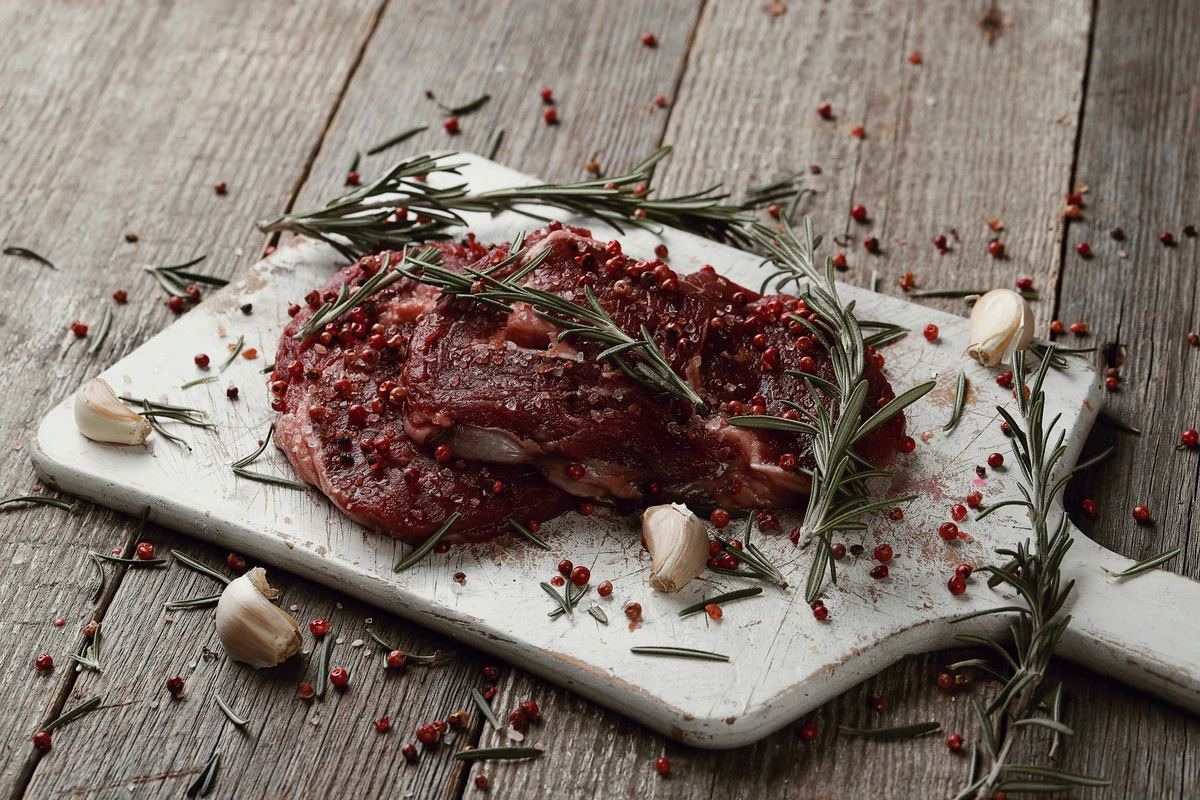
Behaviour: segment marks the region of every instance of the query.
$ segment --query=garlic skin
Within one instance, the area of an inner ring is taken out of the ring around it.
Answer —
[[[977,300],[970,316],[970,336],[966,354],[986,367],[1010,363],[1015,351],[1026,349],[1032,343],[1034,320],[1032,310],[1027,301],[1017,292],[1006,289],[998,289],[987,292]]]
[[[218,635],[227,653],[235,660],[248,664],[256,669],[276,666],[299,651],[303,641],[297,621],[269,601],[279,593],[266,582],[264,568],[255,567],[228,584],[221,596],[216,608],[216,626]]]
[[[74,412],[77,427],[86,438],[98,442],[123,445],[143,445],[152,429],[150,424],[145,418],[128,408],[105,381],[99,378],[95,378],[82,385],[75,395]]]
[[[709,555],[709,539],[707,529],[703,522],[683,504],[666,504],[647,508],[642,515],[643,536],[653,561],[648,583],[652,589],[668,593],[676,592],[693,579],[699,576],[706,566]]]

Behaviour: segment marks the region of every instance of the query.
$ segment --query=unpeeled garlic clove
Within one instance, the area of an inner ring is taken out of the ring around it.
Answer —
[[[218,601],[216,612],[217,633],[226,651],[233,659],[257,668],[276,666],[300,650],[302,638],[297,621],[269,601],[279,593],[266,582],[264,568],[256,567],[229,583]]]
[[[84,436],[94,441],[122,445],[137,445],[145,442],[152,429],[150,424],[145,418],[128,408],[103,379],[95,378],[82,385],[75,395],[74,413],[77,427]]]
[[[987,292],[977,300],[970,315],[970,336],[967,354],[987,367],[1010,363],[1013,355],[1016,351],[1025,349],[1032,343],[1034,322],[1032,310],[1027,301],[1017,292],[1006,289],[998,289]]]
[[[685,506],[678,504],[667,504],[647,508],[642,515],[643,537],[653,560],[652,568],[649,576],[649,584],[652,589],[669,593],[676,592],[687,583],[701,574],[709,557],[709,539],[706,527],[702,521]]]

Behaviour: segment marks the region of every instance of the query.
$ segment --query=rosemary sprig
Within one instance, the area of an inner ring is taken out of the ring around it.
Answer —
[[[65,712],[42,728],[41,730],[48,733],[73,721],[96,709],[101,703],[101,697],[98,695],[81,702],[68,711]]]
[[[218,372],[223,372],[236,358],[242,351],[244,346],[244,334],[239,336],[234,348],[226,359],[219,367]]]
[[[170,552],[174,559],[186,567],[193,570],[206,575],[226,585],[230,583],[232,579],[226,576],[215,569],[204,564],[194,559],[188,555],[176,549],[171,549]]]
[[[999,658],[989,672],[1003,676],[1003,686],[989,706],[971,701],[982,732],[981,770],[973,771],[957,799],[985,800],[998,791],[1052,792],[1078,785],[1108,785],[1107,779],[1047,768],[1010,764],[1008,760],[1024,733],[1032,727],[1044,727],[1061,732],[1071,730],[1060,723],[1033,716],[1040,706],[1045,676],[1055,647],[1072,618],[1062,612],[1075,581],[1062,582],[1061,563],[1073,542],[1066,514],[1054,519],[1053,502],[1072,477],[1072,471],[1055,478],[1066,451],[1064,431],[1056,429],[1060,417],[1046,421],[1044,382],[1055,351],[1052,346],[1031,382],[1029,396],[1017,391],[1016,402],[1023,425],[1005,407],[996,407],[1012,430],[1012,449],[1022,480],[1018,485],[1022,498],[996,503],[986,513],[1007,505],[1025,508],[1035,537],[1012,548],[998,548],[996,552],[1007,560],[1002,565],[981,567],[999,584],[1007,584],[1023,604],[989,610],[1014,615],[1010,625],[1014,654],[990,637],[962,634],[954,636],[961,642],[989,647]],[[1018,351],[1013,358],[1014,382],[1019,386],[1027,385],[1026,354]],[[1013,774],[1036,776],[1044,780],[1014,779]]]
[[[314,696],[318,699],[323,699],[327,689],[329,668],[329,657],[333,644],[334,636],[330,630],[324,636],[318,656],[316,683],[314,690]]]
[[[453,512],[439,528],[435,531],[418,547],[394,566],[393,571],[398,573],[409,569],[421,560],[439,544],[441,540],[447,535],[461,516],[460,512]]]
[[[725,570],[721,568],[716,568],[722,573],[756,578],[773,584],[784,589],[788,588],[788,583],[780,571],[770,562],[762,551],[755,545],[748,541],[754,513],[750,514],[742,549],[732,547],[729,541],[715,535],[713,539],[719,543],[723,551],[735,557],[739,562],[739,567],[745,566],[749,572],[748,575],[740,570]]]
[[[1153,570],[1159,566],[1168,562],[1176,557],[1181,553],[1181,549],[1175,548],[1143,560],[1120,572],[1112,573],[1116,578],[1132,577]]]
[[[186,793],[187,797],[194,797],[198,795],[204,797],[208,795],[220,764],[221,753],[215,747],[208,761],[198,777],[189,786]]]
[[[100,651],[102,624],[97,622],[94,632],[85,645],[82,653],[71,653],[69,657],[76,662],[84,667],[92,669],[103,675],[104,671],[99,661]]]
[[[439,102],[437,104],[438,108],[450,116],[462,116],[473,112],[477,110],[487,103],[492,98],[488,92],[466,103],[456,106],[447,106]]]
[[[75,501],[69,501],[58,498],[47,497],[40,495],[22,495],[10,497],[0,500],[0,507],[18,503],[27,503],[35,505],[43,505],[56,507],[64,509],[68,511],[74,511],[76,507]]]
[[[868,390],[865,372],[865,344],[852,302],[844,305],[838,295],[832,258],[826,257],[824,272],[815,267],[814,254],[822,239],[814,233],[811,219],[803,218],[803,237],[799,236],[786,219],[780,233],[756,224],[748,232],[748,238],[766,251],[776,268],[777,284],[794,283],[809,308],[818,313],[818,323],[792,315],[826,349],[835,381],[817,381],[810,374],[790,373],[804,381],[812,397],[829,397],[830,408],[819,402],[813,411],[791,403],[802,418],[793,420],[768,415],[732,417],[729,424],[752,429],[773,430],[812,436],[815,465],[810,496],[801,528],[801,539],[816,539],[815,563],[806,580],[805,597],[810,603],[820,597],[827,572],[836,584],[836,562],[832,554],[832,536],[836,531],[863,530],[862,515],[915,498],[911,496],[872,501],[865,477],[889,474],[869,467],[853,450],[856,443],[934,388],[933,380],[905,391],[861,421]]]
[[[106,305],[103,310],[101,320],[95,334],[92,342],[87,350],[87,354],[94,354],[99,350],[106,338],[111,327],[112,319],[112,312],[111,307]]]
[[[630,652],[637,654],[686,658],[726,662],[731,661],[729,656],[713,652],[694,649],[668,646],[641,646],[630,648]]]
[[[550,545],[531,531],[527,526],[512,518],[508,518],[508,522],[510,526],[518,535],[540,548],[548,551],[552,549]]]
[[[863,330],[877,330],[878,332],[864,338],[864,345],[879,348],[905,337],[909,330],[903,326],[889,323],[865,320],[859,320],[859,327]]]
[[[389,148],[405,141],[419,133],[424,131],[429,127],[426,125],[421,125],[406,129],[400,133],[378,143],[367,150],[367,155],[375,155]],[[357,171],[357,160],[351,165],[350,172]]]
[[[17,246],[8,246],[3,249],[3,254],[31,259],[37,261],[53,270],[58,268],[47,258],[28,248]]]
[[[967,380],[965,371],[960,369],[957,376],[954,399],[954,404],[950,419],[944,427],[944,431],[948,432],[956,426],[961,418],[964,408],[966,396],[967,384]]]
[[[941,723],[934,721],[928,721],[903,726],[880,728],[861,728],[839,725],[839,732],[844,735],[849,735],[880,739],[906,739],[913,738],[928,734],[941,729]]]
[[[527,303],[538,317],[560,328],[558,340],[572,338],[590,341],[607,346],[594,357],[599,361],[609,360],[638,383],[687,403],[699,414],[707,417],[708,411],[699,395],[673,368],[644,325],[640,329],[640,338],[633,337],[618,326],[601,305],[590,286],[584,286],[587,307],[550,292],[519,283],[549,255],[549,248],[543,249],[506,277],[496,278],[505,267],[518,263],[528,254],[520,234],[513,241],[507,258],[485,271],[468,268],[456,273],[437,264],[421,264],[419,273],[404,266],[412,260],[404,259],[395,271],[412,279],[441,289],[443,295],[475,301],[494,309],[512,312],[511,302]]]
[[[465,182],[438,190],[415,178],[438,173],[458,175],[463,163],[450,160],[456,154],[416,156],[400,162],[378,178],[316,209],[288,214],[257,223],[262,232],[290,231],[323,240],[351,259],[386,250],[400,250],[417,242],[448,237],[448,228],[465,224],[461,212],[498,213],[511,210],[542,220],[527,209],[531,206],[549,207],[599,218],[622,233],[625,226],[659,231],[664,224],[720,241],[746,242],[745,227],[755,220],[750,205],[769,204],[796,191],[788,183],[754,195],[746,204],[729,204],[720,184],[696,193],[657,199],[648,188],[653,169],[671,150],[664,146],[623,175],[564,184],[542,184],[470,194]]]
[[[167,431],[162,426],[150,412],[152,411],[149,402],[145,402],[143,409],[143,416],[147,419],[153,430],[165,439],[183,445],[190,451],[192,450],[191,446],[186,440]]]
[[[708,604],[716,604],[727,603],[739,599],[759,595],[763,591],[761,587],[754,587],[750,588],[737,590],[721,594],[708,599],[702,600],[679,611],[678,616],[682,617],[703,611]]]
[[[220,695],[214,695],[215,702],[230,721],[237,727],[242,727],[249,723],[249,718],[239,716]]]
[[[187,382],[179,387],[182,389],[187,389],[198,385],[216,381],[218,380],[218,376],[207,376],[199,378]]]
[[[146,271],[150,272],[165,292],[172,296],[187,297],[187,285],[194,283],[202,283],[219,287],[227,285],[227,280],[189,271],[189,268],[204,261],[207,256],[202,255],[187,262],[175,265],[161,266],[145,266]]]
[[[569,593],[569,588],[564,588],[564,594],[560,595],[558,591],[547,582],[540,582],[539,585],[558,605],[557,612],[573,616],[572,607],[566,595]]]
[[[455,760],[471,762],[489,760],[510,760],[536,758],[542,756],[544,751],[538,748],[528,747],[493,747],[491,748],[479,748],[461,751],[454,756]]]
[[[483,154],[486,159],[493,160],[498,150],[503,138],[505,132],[503,128],[497,128],[492,133],[484,149]]]
[[[480,710],[483,715],[492,725],[497,730],[502,730],[503,726],[488,701],[478,689],[473,688],[471,691],[471,697]]]

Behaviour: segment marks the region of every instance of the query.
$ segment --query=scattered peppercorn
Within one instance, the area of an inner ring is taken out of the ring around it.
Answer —
[[[950,541],[957,538],[959,531],[957,525],[953,522],[943,522],[939,527],[939,536],[945,540]]]
[[[962,747],[963,741],[961,736],[955,732],[947,736],[946,743],[949,750],[953,752],[958,752]]]
[[[836,543],[831,546],[831,553],[836,561],[843,559],[846,555],[847,550],[845,545],[841,543]]]
[[[1063,216],[1068,219],[1079,219],[1082,215],[1081,208],[1077,205],[1071,204],[1067,204],[1064,209]]]
[[[1080,242],[1075,247],[1075,251],[1080,257],[1089,258],[1092,254],[1090,246],[1087,242]]]
[[[643,34],[640,39],[642,45],[651,48],[656,47],[658,43],[655,34],[647,32]]]
[[[227,399],[234,400],[238,399],[239,391],[236,386],[230,385],[232,386],[227,387],[226,391]]]
[[[612,595],[613,587],[611,581],[606,580],[599,584],[597,588],[598,594],[602,597],[606,597]]]
[[[1147,523],[1150,519],[1150,512],[1147,506],[1143,505],[1138,505],[1133,508],[1132,515],[1135,520],[1140,523]]]
[[[819,732],[817,726],[812,723],[808,723],[801,727],[800,734],[801,738],[805,741],[814,741],[818,736]]]
[[[1182,231],[1184,235],[1190,238],[1195,238],[1197,235],[1197,231],[1194,225],[1189,223],[1189,224],[1184,225]]]
[[[987,459],[988,465],[993,468],[1000,468],[1004,463],[1004,456],[998,452],[994,452],[989,455]]]
[[[88,326],[82,322],[78,321],[71,322],[70,328],[77,337],[81,338],[87,335],[88,330]]]
[[[334,685],[339,687],[344,686],[349,682],[349,674],[346,669],[339,667],[331,670],[329,677],[329,681]]]
[[[460,133],[460,124],[458,119],[454,116],[446,118],[443,122],[443,127],[448,133],[453,135]]]
[[[35,659],[35,670],[38,672],[42,672],[52,668],[54,664],[53,657],[48,654],[44,653],[38,655]]]
[[[227,183],[225,181],[221,181],[213,185],[214,192],[219,195],[224,195],[227,193],[228,189]]]
[[[1184,446],[1189,447],[1194,447],[1200,444],[1200,432],[1194,429],[1187,429],[1181,433],[1181,441]]]
[[[46,752],[50,750],[52,745],[51,735],[44,731],[38,731],[33,735],[32,739],[34,747],[39,751]]]
[[[130,243],[134,243],[138,242],[139,238],[138,234],[131,232],[126,233],[124,237],[126,241]]]
[[[993,257],[999,259],[1003,258],[1005,255],[1005,245],[1000,240],[993,240],[987,245],[988,253]]]
[[[544,122],[549,125],[554,125],[558,123],[558,118],[557,109],[553,106],[544,110],[543,115]]]
[[[1086,323],[1082,322],[1073,322],[1067,327],[1072,334],[1079,335],[1083,335],[1087,333],[1088,327]]]
[[[655,762],[655,770],[661,775],[669,774],[671,767],[670,761],[664,757],[659,757]]]
[[[874,237],[867,237],[863,242],[864,249],[873,254],[877,254],[880,250],[878,238]]]
[[[415,760],[417,756],[416,748],[410,743],[406,743],[401,748],[401,753],[406,760],[406,761],[411,762]]]
[[[937,339],[939,335],[939,329],[937,325],[929,324],[925,326],[923,333],[924,338],[929,341],[933,341]]]
[[[488,789],[489,785],[489,779],[482,773],[475,776],[474,781],[476,787],[482,790]]]
[[[887,578],[889,574],[889,570],[886,564],[880,564],[872,569],[869,573],[869,576],[877,580]]]
[[[844,253],[837,253],[832,260],[835,267],[841,270],[847,269],[847,259]]]
[[[581,565],[574,568],[570,573],[570,579],[573,584],[577,586],[583,586],[589,583],[590,579],[590,570],[586,567]]]
[[[850,213],[853,219],[860,222],[866,221],[868,216],[867,208],[860,204],[852,206]]]
[[[1189,343],[1193,346],[1200,346],[1200,334],[1193,332],[1189,332],[1187,335],[1187,339]]]
[[[136,555],[140,558],[145,560],[154,558],[155,549],[152,543],[143,541],[138,543],[135,549]]]
[[[663,95],[659,94],[654,99],[654,105],[660,108],[667,106],[667,98]]]
[[[1052,333],[1062,333],[1064,329],[1064,325],[1061,320],[1053,320],[1050,324],[1049,328]]]
[[[330,628],[329,622],[323,618],[317,618],[310,621],[309,626],[310,632],[315,636],[323,636],[327,634]]]
[[[812,609],[814,618],[818,621],[823,621],[827,619],[829,615],[828,609],[822,604],[815,604]]]
[[[639,603],[634,602],[626,605],[624,609],[624,612],[627,618],[631,620],[636,621],[640,619],[642,614],[642,608]]]
[[[374,723],[374,726],[378,732],[386,732],[390,726],[390,719],[388,716],[384,716],[379,720]]]
[[[167,301],[168,308],[177,314],[182,312],[184,307],[183,297],[173,296]]]
[[[951,691],[955,685],[954,677],[948,673],[942,673],[938,675],[936,682],[938,687],[943,691]]]
[[[719,529],[725,528],[730,523],[730,514],[723,509],[717,508],[712,511],[710,515],[710,522]]]
[[[166,682],[166,687],[168,691],[172,696],[177,698],[181,696],[185,687],[185,683],[183,678],[179,676],[170,677]]]
[[[1090,518],[1095,518],[1097,515],[1097,505],[1093,499],[1087,498],[1081,501],[1080,506],[1084,514]]]
[[[974,569],[971,565],[963,563],[957,566],[955,572],[956,575],[964,580],[969,579],[973,573]]]
[[[361,183],[361,176],[359,172],[355,171],[351,171],[347,173],[345,181],[346,185],[357,186]]]
[[[829,102],[818,104],[817,111],[818,115],[824,119],[830,119],[832,116],[832,106]]]
[[[966,584],[963,578],[956,574],[948,580],[947,586],[951,594],[957,596],[966,592]]]
[[[876,560],[886,563],[891,561],[894,555],[892,547],[886,543],[876,546],[873,553]]]
[[[300,683],[298,689],[298,694],[301,699],[309,700],[316,694],[314,689],[309,683]]]
[[[1110,229],[1109,234],[1112,239],[1119,241],[1123,240],[1125,237],[1125,233],[1122,228],[1118,227],[1114,227]]]
[[[851,130],[851,135],[857,138],[861,139],[865,137],[865,129],[860,125],[855,125]]]
[[[118,289],[113,293],[112,298],[116,303],[123,303],[127,302],[128,297],[128,293],[123,289]]]

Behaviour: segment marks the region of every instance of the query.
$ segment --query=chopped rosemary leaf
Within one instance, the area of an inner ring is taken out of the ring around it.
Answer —
[[[65,712],[42,728],[41,730],[48,733],[71,722],[90,712],[100,705],[102,698],[98,695],[90,698],[78,704],[70,710]]]
[[[327,631],[324,636],[318,656],[316,683],[314,690],[314,696],[318,699],[323,699],[328,685],[329,657],[335,638],[331,631]]]
[[[91,344],[87,350],[87,354],[95,354],[103,344],[110,330],[112,321],[112,312],[111,307],[106,305],[103,310],[101,320]]]
[[[439,102],[437,105],[442,111],[451,116],[457,116],[469,114],[477,110],[487,103],[491,98],[490,94],[484,92],[484,94],[464,104],[457,106],[446,106]]]
[[[490,160],[493,160],[502,141],[505,132],[503,128],[497,128],[492,133],[484,149],[484,157]]]
[[[227,284],[227,280],[188,271],[187,269],[205,260],[207,256],[203,255],[182,264],[165,266],[148,266],[144,268],[149,271],[167,294],[183,298],[187,296],[187,288],[189,283],[203,283],[215,286],[223,286]]]
[[[243,468],[233,466],[232,470],[235,476],[262,483],[303,491],[307,490],[308,485],[304,483],[284,478],[268,475]]]
[[[608,618],[603,609],[598,606],[594,605],[588,608],[589,614],[603,624],[608,624]]]
[[[954,406],[949,420],[943,430],[947,432],[951,430],[957,425],[961,418],[964,408],[966,396],[967,380],[965,371],[960,369],[957,376],[954,400]]]
[[[190,569],[199,572],[217,580],[222,583],[227,585],[233,580],[214,569],[196,560],[184,553],[176,549],[171,549],[170,552],[174,559]]]
[[[497,730],[502,730],[503,726],[489,703],[479,690],[473,688],[471,691],[472,698],[484,716],[492,725]]]
[[[249,722],[249,718],[240,716],[218,695],[214,695],[216,703],[234,725],[238,727],[243,727]]]
[[[188,599],[167,601],[164,605],[164,610],[190,609],[203,608],[217,604],[221,598],[222,594],[215,594],[206,596]]]
[[[275,425],[272,423],[268,430],[267,434],[257,448],[251,455],[240,458],[232,463],[232,467],[236,468],[245,467],[256,460],[266,449],[271,438],[272,438]]]
[[[375,155],[395,145],[403,142],[428,128],[426,125],[422,125],[409,128],[389,138],[378,143],[367,150],[367,155]],[[349,171],[352,172],[357,170],[357,153],[356,158]]]
[[[219,768],[221,753],[214,748],[212,754],[198,777],[189,786],[186,792],[187,797],[194,797],[198,795],[204,797],[208,795],[217,772]]]
[[[226,360],[221,365],[218,371],[223,372],[234,360],[242,351],[244,344],[244,335],[239,335],[239,337],[234,348]]]
[[[538,748],[528,747],[493,747],[491,748],[478,748],[461,751],[453,756],[456,760],[469,762],[489,760],[510,760],[536,758],[542,756],[544,751]]]
[[[21,257],[35,260],[52,269],[58,269],[51,261],[32,250],[24,247],[16,246],[9,246],[4,248],[3,254]]]
[[[922,298],[970,298],[976,296],[981,296],[987,293],[988,289],[930,289],[926,290],[913,290],[909,292],[910,296]],[[1035,290],[1017,292],[1025,299],[1033,301],[1040,299],[1040,293]]]
[[[58,507],[72,512],[76,506],[75,501],[68,501],[57,498],[52,498],[39,495],[24,495],[22,496],[14,496],[0,500],[0,507],[15,503],[27,503],[37,505],[44,505]]]
[[[529,528],[512,518],[508,518],[508,522],[517,534],[543,550],[552,550],[550,545],[532,532]]]
[[[357,172],[360,164],[362,154],[361,151],[355,151],[347,170],[347,174]]]
[[[95,567],[98,573],[98,586],[92,597],[92,602],[97,601],[104,590],[106,585],[106,573],[103,566],[103,561],[97,557],[94,553],[89,553],[89,558]]]
[[[198,385],[216,381],[218,380],[218,376],[206,376],[189,381],[179,387],[182,389],[187,389]]]
[[[678,614],[681,617],[703,611],[708,604],[720,604],[743,598],[760,595],[763,591],[761,587],[754,587],[750,588],[727,592],[708,599],[702,600],[679,611]]]
[[[410,568],[420,561],[437,546],[441,539],[447,535],[461,516],[460,512],[454,512],[423,543],[393,567],[393,572],[401,572]]]
[[[726,662],[731,661],[729,656],[718,653],[687,648],[664,646],[641,646],[630,648],[630,652],[637,654],[686,658]]]
[[[540,582],[539,584],[542,589],[555,600],[559,607],[556,611],[572,616],[573,612],[566,596],[560,595],[556,589],[546,582]],[[569,592],[569,588],[564,590]]]
[[[1154,569],[1159,566],[1168,562],[1178,556],[1181,552],[1181,548],[1175,548],[1151,557],[1139,562],[1120,572],[1111,574],[1118,578],[1132,577]]]
[[[1077,463],[1072,472],[1072,474],[1080,472],[1089,468],[1105,460],[1115,452],[1115,448],[1111,446],[1101,452],[1082,461]]]
[[[167,563],[165,558],[137,559],[124,558],[111,555],[92,552],[89,552],[89,556],[118,564],[134,567],[148,567],[161,566]]]
[[[409,653],[403,650],[407,662],[425,665],[437,665],[452,660],[456,655],[455,651],[445,651],[439,650],[431,655],[424,655]],[[391,645],[376,634],[371,628],[367,626],[366,631],[369,637],[384,649],[385,665],[387,652],[401,649]]]
[[[878,270],[873,270],[871,276],[869,286],[869,290],[874,293],[877,293],[878,289],[878,283],[879,275]]]
[[[879,739],[904,739],[918,737],[939,730],[941,726],[940,722],[930,721],[903,726],[883,728],[857,728],[843,725],[839,725],[839,732],[845,735],[860,736]]]

